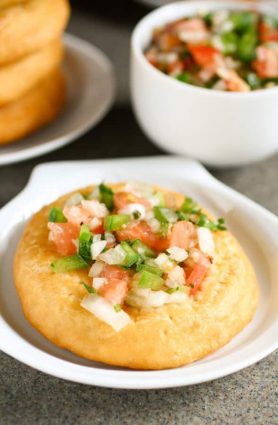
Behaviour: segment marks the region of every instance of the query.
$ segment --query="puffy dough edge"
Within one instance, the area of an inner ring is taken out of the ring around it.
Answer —
[[[25,1],[8,1],[1,6],[0,11],[0,65],[15,61],[22,57],[40,49],[59,37],[63,32],[68,20],[70,12],[70,8],[68,0],[29,0]]]
[[[200,359],[225,345],[250,322],[255,312],[258,300],[258,287],[252,266],[235,238],[228,232],[217,232],[215,236],[217,252],[214,269],[206,279],[202,290],[196,299],[182,305],[174,304],[156,308],[137,309],[133,308],[125,308],[134,321],[119,333],[115,333],[110,327],[96,318],[81,307],[80,302],[86,292],[80,281],[90,282],[84,270],[60,275],[51,272],[49,265],[57,256],[54,248],[48,240],[46,222],[50,206],[46,206],[33,216],[26,228],[17,250],[14,263],[14,280],[26,318],[37,330],[53,343],[82,357],[109,364],[136,369],[163,369],[181,366]],[[61,205],[69,195],[67,195],[52,204]],[[180,195],[174,194],[178,199]]]
[[[0,145],[10,143],[27,136],[56,118],[61,111],[65,102],[66,91],[65,80],[62,72],[58,69],[50,74],[21,98],[15,101],[0,107]]]
[[[53,41],[44,48],[29,55],[16,62],[14,62],[6,66],[0,67],[0,106],[20,98],[58,67],[61,63],[63,58],[63,43],[58,39]]]

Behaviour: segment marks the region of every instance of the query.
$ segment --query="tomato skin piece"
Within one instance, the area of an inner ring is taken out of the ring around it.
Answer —
[[[72,255],[77,252],[77,248],[72,241],[78,238],[80,229],[79,226],[74,225],[70,223],[55,223],[49,222],[48,227],[50,231],[49,234],[49,240],[55,244],[58,253],[62,255]]]
[[[261,22],[259,26],[259,32],[260,40],[263,42],[274,41],[278,41],[278,29],[274,28],[273,28],[265,23],[266,22]]]
[[[127,225],[127,227],[117,232],[117,237],[120,241],[127,240],[132,240],[139,239],[146,245],[150,248],[154,250],[159,252],[163,251],[169,247],[169,240],[166,238],[162,238],[158,237],[155,233],[153,233],[149,225],[143,221],[138,222],[134,222]]]
[[[188,276],[186,283],[187,285],[192,286],[190,291],[190,295],[195,295],[196,293],[199,289],[205,277],[208,270],[208,267],[202,264],[196,264]]]
[[[268,47],[263,46],[259,46],[256,50],[257,54],[257,58],[254,62],[253,60],[252,66],[256,71],[259,77],[262,78],[274,78],[278,77],[278,56],[276,52],[272,49]]]
[[[114,278],[115,279],[125,280],[128,281],[129,279],[129,272],[126,270],[125,270],[118,266],[114,265],[105,265],[105,267],[102,271],[101,273],[101,277],[103,277],[109,280]]]
[[[176,223],[175,223],[172,230],[170,237],[170,247],[176,246],[180,248],[186,249],[190,248],[190,245],[191,241],[195,241],[197,238],[196,230],[194,226],[191,222],[185,221],[180,221]]]
[[[193,58],[197,64],[204,68],[209,69],[213,71],[216,71],[218,65],[216,60],[216,56],[221,54],[218,50],[213,47],[205,45],[189,45],[188,48],[193,57]]]
[[[114,195],[114,203],[116,210],[120,210],[124,208],[128,205],[132,203],[137,203],[143,205],[146,209],[150,209],[151,205],[147,199],[140,197],[128,192],[116,192]]]

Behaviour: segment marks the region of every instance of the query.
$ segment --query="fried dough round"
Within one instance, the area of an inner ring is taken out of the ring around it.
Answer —
[[[70,8],[67,0],[0,0],[0,65],[15,61],[22,57],[42,48],[61,35],[65,27],[69,17]]]
[[[14,279],[26,318],[37,330],[53,343],[78,355],[89,359],[115,365],[139,369],[160,369],[177,367],[197,360],[220,348],[245,327],[254,314],[258,299],[258,289],[255,274],[249,261],[234,237],[227,231],[215,233],[216,255],[213,268],[207,276],[197,297],[182,304],[170,304],[156,308],[138,308],[123,307],[134,320],[118,333],[109,326],[81,307],[80,303],[86,292],[80,281],[90,282],[86,270],[64,273],[55,273],[50,270],[50,263],[58,256],[52,243],[48,241],[47,219],[51,206],[46,206],[33,216],[26,228],[17,250],[14,263]],[[55,205],[62,205],[69,195],[56,200]],[[173,194],[179,200],[183,199],[181,195]]]
[[[0,107],[0,144],[6,144],[17,140],[26,136],[54,119],[61,111],[65,101],[65,81],[61,70],[56,70],[49,75],[20,99]]]
[[[0,106],[13,101],[23,96],[24,94],[35,86],[43,79],[53,71],[61,64],[63,57],[63,43],[59,39],[52,42],[42,49],[22,58],[21,60],[11,63],[6,66],[0,67]]]

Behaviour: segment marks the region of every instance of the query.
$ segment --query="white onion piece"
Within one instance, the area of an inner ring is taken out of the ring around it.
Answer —
[[[103,218],[109,214],[109,212],[105,204],[98,202],[100,201],[94,200],[83,200],[81,203],[84,209],[89,212],[92,216],[97,217]]]
[[[106,240],[108,244],[114,244],[116,242],[116,238],[115,237],[112,233],[108,232],[105,232],[105,240]]]
[[[101,221],[99,218],[95,217],[90,221],[89,226],[91,230],[92,230],[98,227],[99,225],[100,227]]]
[[[125,256],[126,258],[126,253],[124,249],[119,245],[118,245],[114,248],[112,248],[103,253],[99,255],[99,259],[110,265],[119,265],[124,264]]]
[[[108,283],[107,279],[106,278],[96,277],[93,280],[93,281],[92,285],[95,290],[98,290],[103,286]]]
[[[132,214],[135,212],[139,212],[140,216],[139,218],[142,219],[146,218],[145,217],[146,211],[145,206],[139,203],[131,203],[126,206],[126,207],[121,209],[118,213],[121,214],[131,215]]]
[[[130,192],[137,196],[147,198],[152,195],[153,191],[153,189],[151,185],[142,182],[132,181],[128,181],[125,186],[124,190],[127,192]]]
[[[160,226],[161,228],[160,222],[155,218],[153,218],[149,220],[148,219],[147,223],[150,227],[153,232],[156,233],[160,231]]]
[[[101,241],[102,235],[100,234],[95,234],[93,237],[93,243],[100,241]]]
[[[154,259],[154,261],[158,266],[160,268],[165,272],[168,273],[175,267],[175,264],[169,258],[165,253],[160,253],[157,258]]]
[[[96,261],[92,266],[89,271],[88,275],[90,276],[88,277],[98,277],[100,275],[104,268],[104,263],[100,261]]]
[[[200,249],[203,253],[208,255],[213,258],[215,251],[215,246],[213,237],[212,233],[208,228],[202,227],[198,227],[197,230],[198,241]]]
[[[168,248],[167,251],[170,255],[170,258],[175,261],[179,262],[183,262],[188,256],[188,254],[186,250],[182,248],[175,246]]]
[[[80,204],[84,199],[81,193],[78,192],[74,194],[66,201],[64,206],[71,206]]]
[[[163,291],[153,291],[150,289],[140,288],[136,288],[128,294],[125,300],[126,304],[127,304],[133,307],[145,308],[148,307],[160,307],[166,304],[175,303],[182,303],[188,300],[188,296],[186,293],[179,291],[169,294]]]
[[[118,312],[115,311],[113,306],[107,301],[102,297],[95,295],[86,295],[81,302],[81,306],[95,316],[100,320],[106,323],[113,328],[116,332],[120,331],[131,322],[131,320],[128,314],[122,310]]]
[[[95,260],[96,260],[99,255],[103,251],[107,244],[107,241],[105,240],[101,240],[94,242],[91,246],[91,251],[92,259]]]
[[[165,282],[168,287],[173,288],[177,287],[178,286],[183,286],[185,283],[185,274],[183,268],[179,266],[175,266],[170,272],[167,277],[166,282]]]

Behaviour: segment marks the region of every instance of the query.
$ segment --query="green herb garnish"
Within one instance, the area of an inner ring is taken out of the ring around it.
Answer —
[[[120,304],[115,304],[114,307],[115,312],[120,312],[122,309]]]
[[[96,290],[91,286],[90,286],[84,282],[80,282],[80,284],[82,284],[89,294],[96,294]]]

